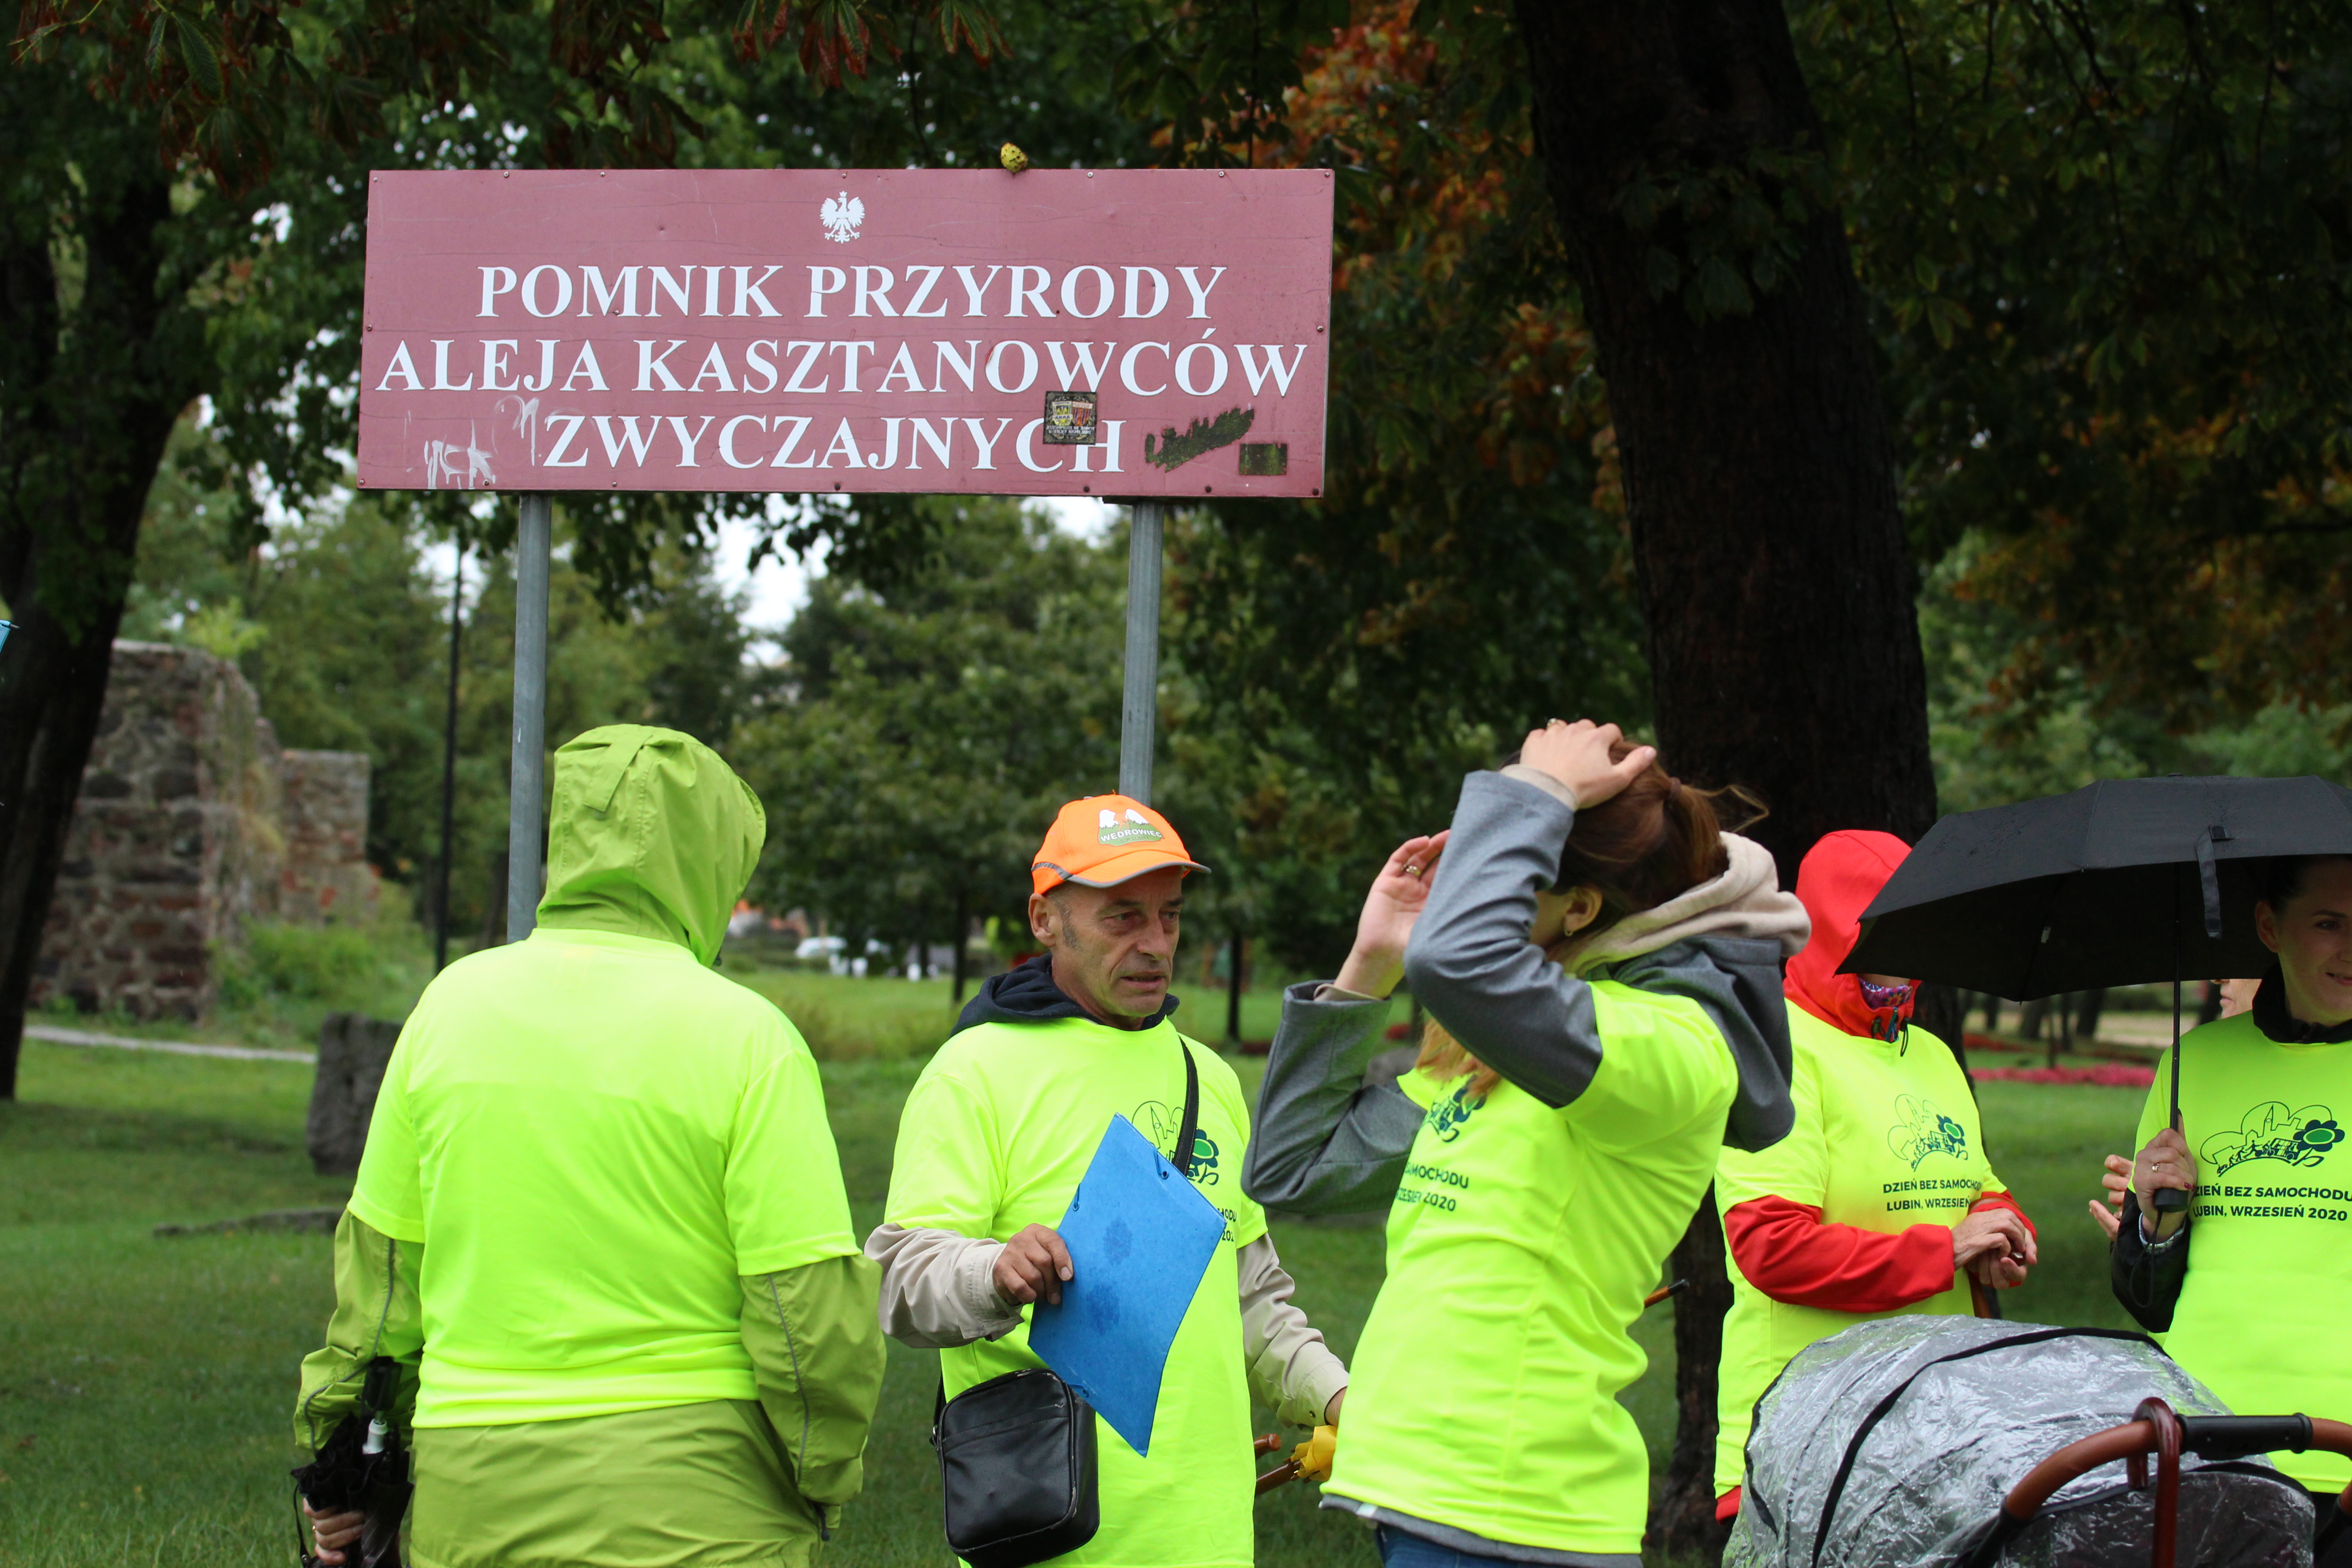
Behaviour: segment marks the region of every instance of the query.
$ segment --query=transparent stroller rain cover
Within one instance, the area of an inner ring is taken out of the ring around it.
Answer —
[[[2159,1396],[2182,1416],[2231,1412],[2142,1335],[1941,1316],[1906,1316],[1860,1324],[1801,1351],[1760,1398],[1747,1450],[1742,1503],[1724,1568],[1939,1568],[1956,1563],[1990,1531],[2006,1492],[2044,1458],[2074,1441],[2130,1420],[2140,1400]],[[2181,1456],[2177,1563],[2183,1568],[2309,1568],[2314,1514],[2307,1494],[2261,1458],[2210,1464]],[[2037,1568],[2146,1568],[2151,1558],[2154,1490],[2133,1492],[2119,1460],[2064,1486],[2001,1553],[2000,1563]]]

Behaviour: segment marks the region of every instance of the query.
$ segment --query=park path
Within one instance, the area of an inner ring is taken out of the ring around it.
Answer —
[[[26,1037],[68,1046],[118,1048],[220,1058],[312,1063],[317,1059],[311,1052],[138,1038],[77,1030],[42,1025],[26,1025],[23,1031]]]

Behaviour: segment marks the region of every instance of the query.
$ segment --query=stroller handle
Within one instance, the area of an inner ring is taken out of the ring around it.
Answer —
[[[2257,1452],[2316,1450],[2352,1457],[2352,1424],[2300,1415],[2179,1417],[2159,1400],[2144,1401],[2134,1420],[2090,1436],[2056,1451],[2035,1467],[2007,1495],[1993,1530],[1964,1561],[1979,1568],[1996,1561],[2001,1550],[2061,1488],[2087,1472],[2117,1460],[2126,1460],[2134,1487],[2147,1485],[2147,1455],[2159,1455],[2158,1519],[2154,1568],[2171,1568],[2173,1505],[2177,1498],[2178,1457],[2184,1450],[2210,1459],[2237,1458]],[[2352,1486],[2348,1486],[2317,1531],[2321,1548],[2352,1525]]]

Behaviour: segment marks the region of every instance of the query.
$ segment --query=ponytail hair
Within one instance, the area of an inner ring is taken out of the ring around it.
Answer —
[[[1600,895],[1601,908],[1593,921],[1551,956],[1582,946],[1625,919],[1667,902],[1691,889],[1725,873],[1729,867],[1718,800],[1730,799],[1743,808],[1735,829],[1750,826],[1767,814],[1759,798],[1738,784],[1712,790],[1695,788],[1672,776],[1655,757],[1624,790],[1594,806],[1578,809],[1551,890],[1564,894],[1581,886]],[[1428,1019],[1415,1067],[1440,1080],[1469,1074],[1469,1094],[1483,1099],[1500,1082],[1500,1074],[1475,1059],[1435,1019]],[[1622,738],[1611,745],[1611,761],[1621,762],[1636,745]],[[1518,761],[1514,752],[1502,765]]]

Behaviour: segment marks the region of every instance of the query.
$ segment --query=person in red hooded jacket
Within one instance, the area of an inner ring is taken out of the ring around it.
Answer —
[[[1795,1352],[1860,1321],[1906,1313],[1971,1314],[1970,1277],[1991,1289],[2019,1285],[2036,1255],[2033,1227],[1987,1163],[1974,1099],[1959,1061],[1943,1041],[1910,1022],[1916,982],[1897,977],[1838,973],[1858,938],[1860,915],[1909,851],[1902,840],[1885,833],[1848,829],[1825,836],[1802,860],[1796,889],[1812,921],[1809,943],[1788,965],[1784,981],[1793,1050],[1795,1124],[1788,1137],[1756,1153],[1725,1148],[1714,1188],[1727,1238],[1735,1302],[1724,1323],[1715,1482],[1720,1520],[1737,1513],[1752,1407]]]

